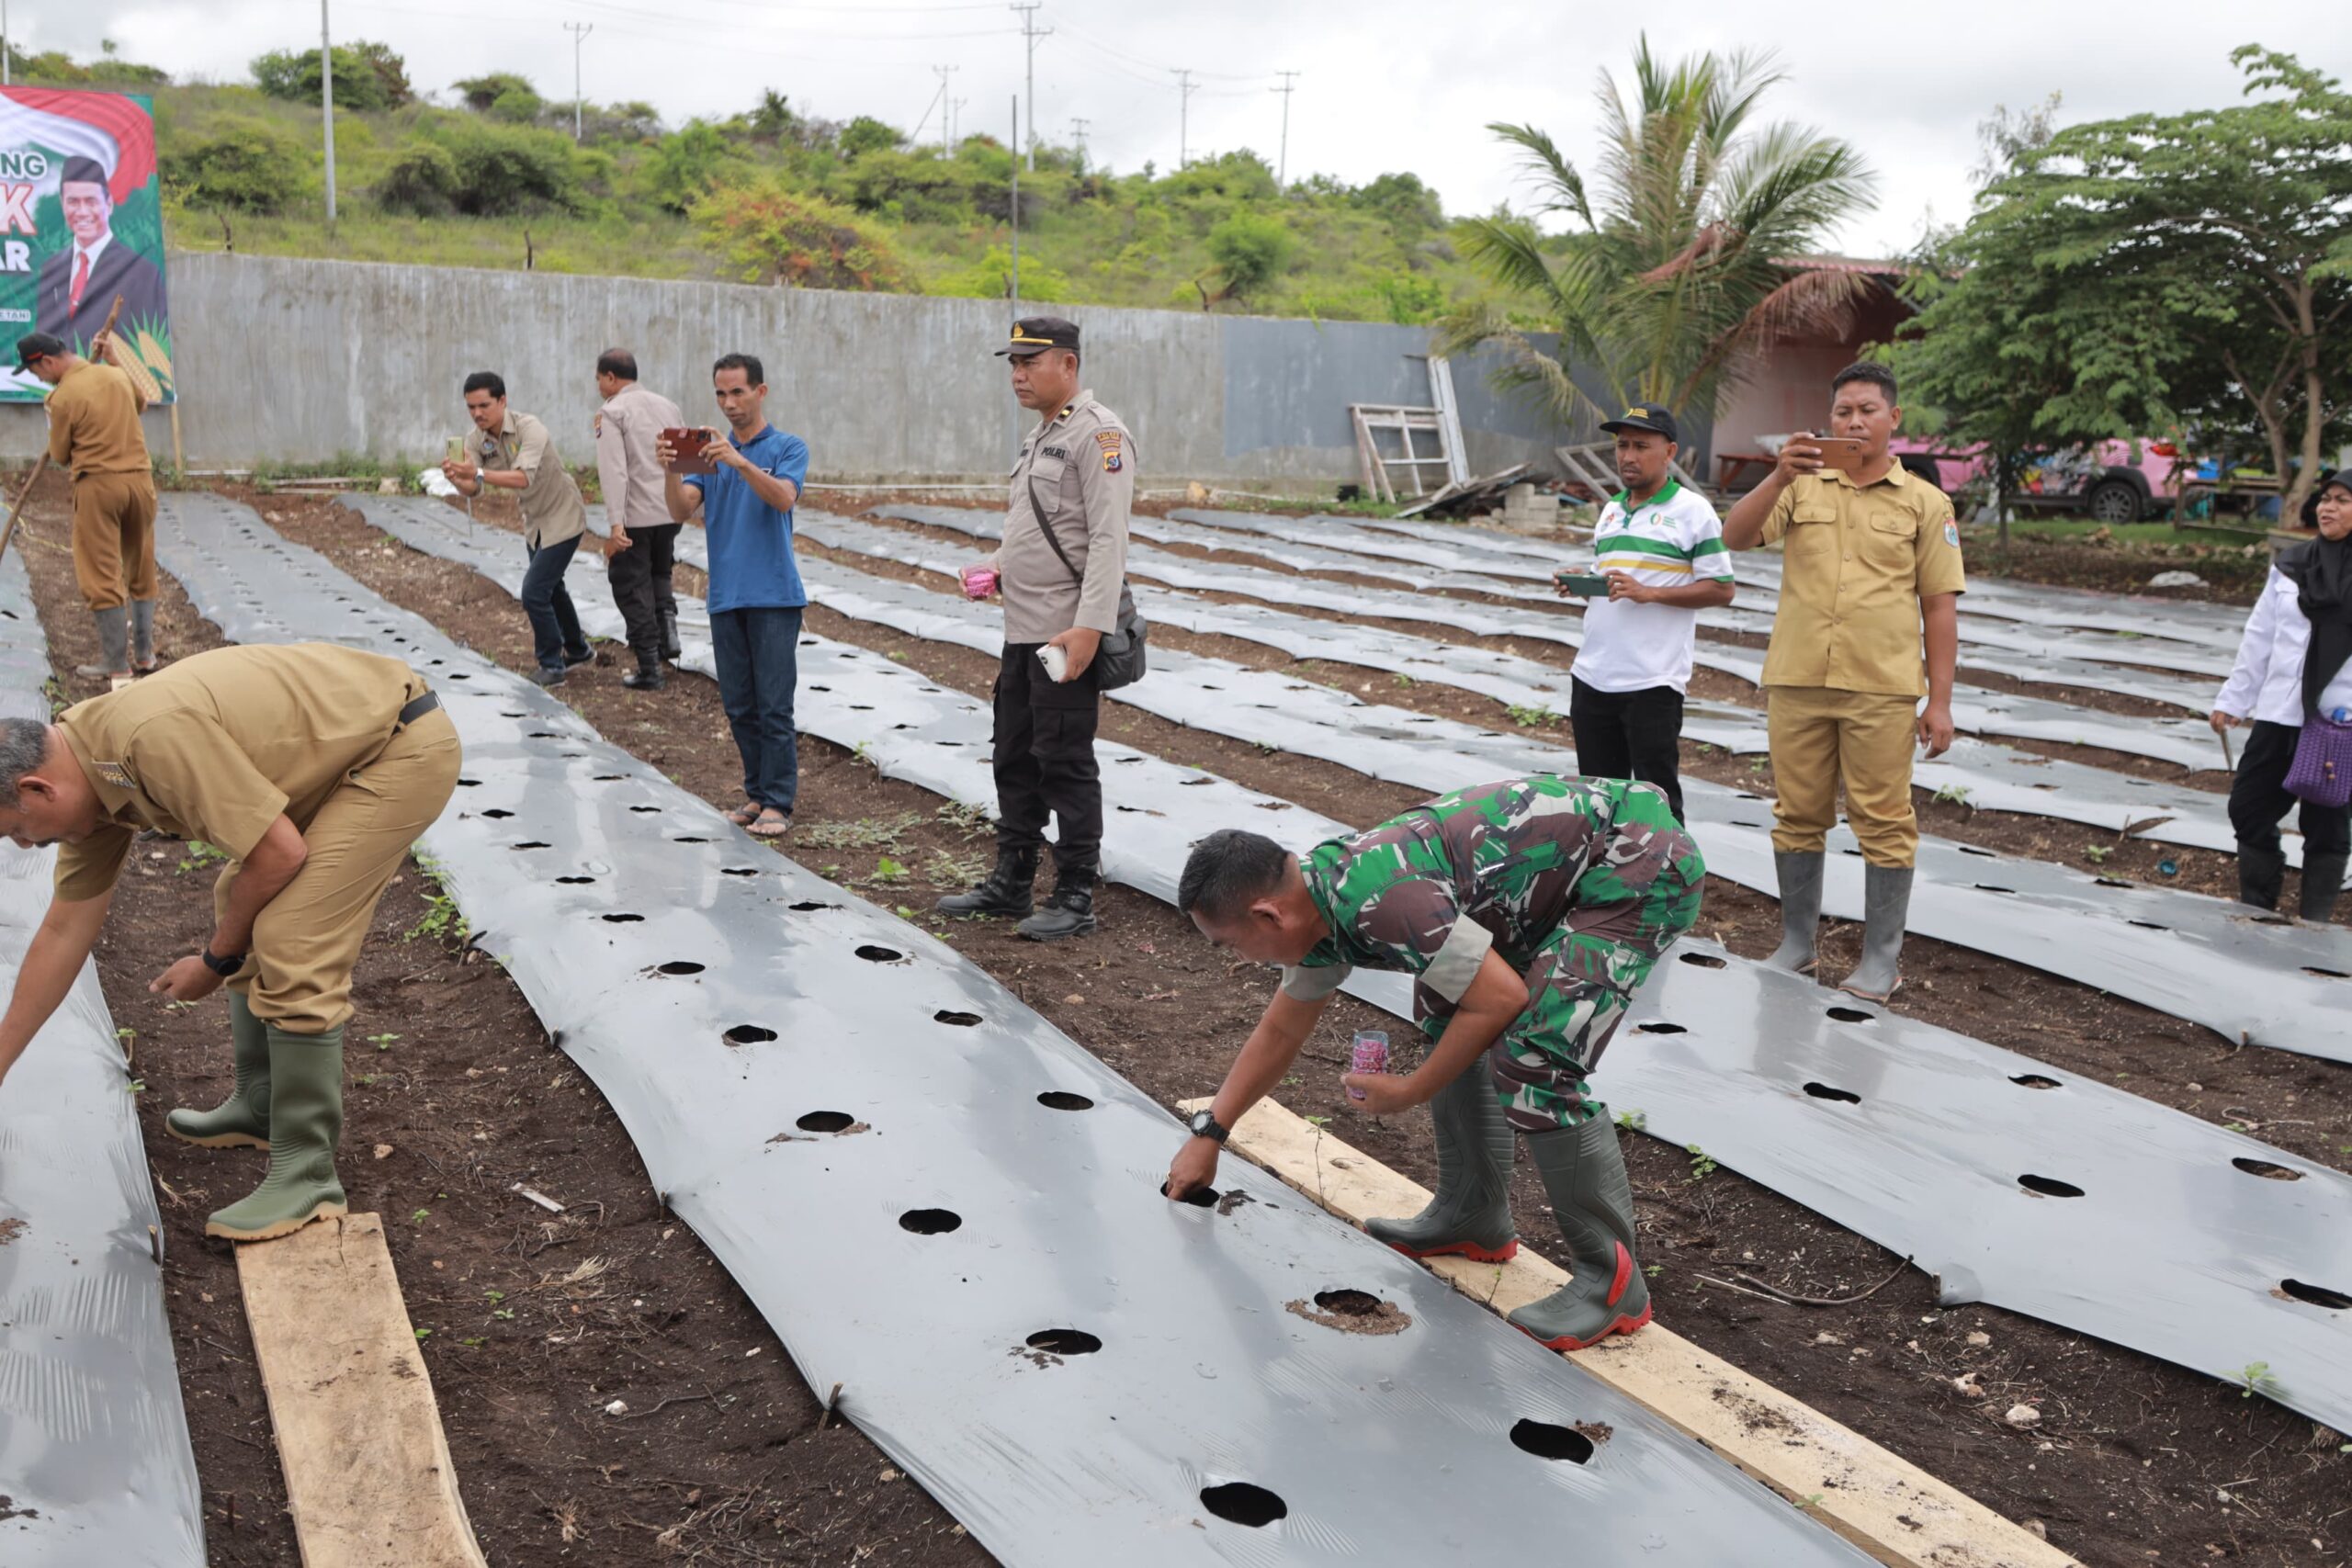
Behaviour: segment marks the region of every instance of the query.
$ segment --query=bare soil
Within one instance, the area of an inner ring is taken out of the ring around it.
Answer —
[[[358,1085],[366,1047],[355,1048],[351,1152],[389,1142],[384,1161],[345,1159],[356,1201],[401,1217],[393,1238],[474,1517],[493,1554],[515,1561],[658,1561],[663,1550],[757,1562],[985,1561],[933,1505],[852,1432],[811,1433],[818,1408],[756,1315],[685,1229],[662,1218],[618,1124],[493,969],[406,932],[424,914],[413,876],[389,899],[362,972],[362,1017],[397,1019],[381,1085]],[[1842,1298],[1879,1282],[1900,1260],[1769,1190],[1657,1139],[1626,1140],[1659,1320],[2050,1537],[2087,1562],[2343,1563],[2349,1469],[2335,1436],[2261,1399],[2140,1355],[1986,1306],[1938,1310],[1931,1280],[1908,1269],[1870,1297],[1831,1309],[1789,1307],[1703,1283],[1743,1271],[1799,1294]],[[284,1540],[275,1463],[226,1259],[198,1239],[203,1209],[230,1196],[214,1155],[173,1145],[160,1129],[162,1105],[215,1096],[227,1078],[218,1021],[142,1013],[143,979],[203,931],[203,878],[152,862],[102,953],[109,995],[140,1035],[160,1179],[211,1188],[209,1202],[182,1191],[174,1217],[174,1317],[217,1540],[244,1542],[219,1529],[224,1489]],[[1914,941],[1899,1008],[2258,1134],[2341,1169],[2352,1149],[2352,1097],[2343,1069],[2279,1053],[2229,1049],[2208,1032],[1981,954]],[[1005,922],[948,922],[941,934],[1074,1038],[1167,1104],[1210,1091],[1268,996],[1271,977],[1213,951],[1168,907],[1116,886],[1099,894],[1100,934],[1051,948],[1018,942]],[[883,902],[918,909],[963,883],[988,848],[967,819],[836,748],[804,737],[798,829],[786,852]],[[396,547],[329,501],[256,497],[287,534],[511,669],[531,667],[520,607],[462,569]],[[717,804],[734,804],[738,773],[710,682],[683,674],[662,694],[630,694],[601,665],[562,692],[603,732]],[[1109,704],[1104,733],[1358,824],[1377,821],[1417,797],[1334,767],[1185,730]],[[1278,1096],[1418,1180],[1432,1179],[1426,1118],[1365,1118],[1340,1089],[1347,1031],[1395,1022],[1347,998]],[[993,661],[817,612],[820,633],[890,653],[943,683],[985,693]],[[1770,949],[1779,923],[1770,899],[1712,880],[1702,931],[1748,954]],[[78,661],[88,634],[58,556],[40,551],[42,604],[63,666]],[[545,1236],[538,1214],[505,1190],[517,1179],[589,1212],[582,1233]],[[1558,1259],[1540,1189],[1523,1166],[1513,1190],[1526,1241]],[[706,1394],[659,1412],[616,1431],[599,1407],[617,1395],[638,1409]],[[1826,960],[1834,974],[1853,959],[1854,932],[1835,929]],[[175,601],[164,622],[179,649],[201,637]],[[1377,694],[1408,707],[1444,700],[1426,684]],[[567,1287],[563,1277],[591,1255],[608,1258],[607,1274]],[[2001,1419],[2016,1402],[2042,1410],[2030,1432]],[[286,1545],[218,1562],[290,1563]],[[481,1311],[491,1288],[526,1322]],[[125,915],[151,907],[170,912],[134,931]]]

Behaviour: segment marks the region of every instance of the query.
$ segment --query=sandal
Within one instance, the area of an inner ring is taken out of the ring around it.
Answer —
[[[726,820],[738,827],[749,829],[760,816],[763,808],[756,803],[748,803],[724,814]]]
[[[748,829],[755,837],[773,840],[785,838],[791,830],[792,819],[789,815],[771,807],[763,809]]]

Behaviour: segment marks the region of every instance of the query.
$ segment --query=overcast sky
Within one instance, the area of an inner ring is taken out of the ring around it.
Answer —
[[[1282,130],[1276,72],[1296,70],[1287,151],[1292,175],[1324,171],[1358,184],[1391,169],[1419,172],[1457,214],[1521,198],[1511,161],[1482,128],[1491,119],[1534,121],[1583,164],[1595,136],[1594,85],[1603,65],[1621,73],[1645,26],[1658,53],[1778,47],[1789,79],[1767,99],[1767,118],[1804,121],[1857,143],[1881,175],[1880,206],[1832,243],[1851,254],[1885,254],[1910,243],[1926,220],[1965,216],[1977,123],[1998,103],[2019,108],[2061,92],[2064,120],[2234,102],[2240,83],[2226,56],[2238,43],[2259,42],[2340,72],[2346,34],[2340,0],[2242,0],[2223,6],[2079,0],[1973,0],[1959,5],[1851,10],[1689,0],[1676,6],[1589,8],[1536,0],[1442,6],[1424,0],[1045,1],[1035,14],[1037,130],[1063,141],[1082,117],[1091,154],[1123,172],[1177,161],[1180,124],[1176,67],[1193,71],[1187,143],[1194,156],[1248,146],[1274,160]],[[763,0],[332,0],[335,38],[383,39],[403,54],[421,92],[493,69],[526,73],[550,99],[571,95],[573,50],[566,21],[593,26],[580,51],[582,91],[594,101],[649,100],[671,123],[743,109],[771,85],[805,111],[842,119],[865,112],[911,129],[940,92],[933,66],[950,66],[962,129],[1006,135],[1025,53],[1018,18],[1004,4]],[[317,43],[316,0],[15,0],[8,9],[19,47],[89,52],[111,37],[128,56],[187,75],[242,81],[254,53]]]

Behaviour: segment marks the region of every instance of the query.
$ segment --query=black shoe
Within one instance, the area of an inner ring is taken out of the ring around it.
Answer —
[[[2240,885],[2238,902],[2266,910],[2277,910],[2287,865],[2283,851],[2275,838],[2267,844],[2240,839],[2237,845]]]
[[[563,667],[548,668],[544,667],[531,673],[529,679],[543,688],[552,688],[566,684],[567,674]]]
[[[666,687],[667,679],[659,658],[651,653],[639,653],[637,670],[621,677],[621,684],[632,691],[661,691]]]
[[[565,666],[570,667],[593,663],[595,660],[594,651],[591,649],[576,654],[567,651],[564,656]]]
[[[1057,886],[1044,907],[1017,927],[1017,935],[1031,941],[1050,942],[1090,933],[1100,926],[1092,908],[1092,877],[1091,874],[1063,872],[1057,877]]]
[[[677,618],[674,611],[661,611],[657,615],[659,629],[661,655],[673,664],[682,658],[682,648],[678,639]]]
[[[1033,908],[1033,887],[1040,852],[1033,846],[1023,850],[1000,849],[995,867],[984,880],[966,893],[945,896],[936,902],[933,908],[940,914],[961,917],[993,916],[1019,919],[1029,916]]]

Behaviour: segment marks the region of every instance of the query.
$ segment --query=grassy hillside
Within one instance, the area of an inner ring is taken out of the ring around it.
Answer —
[[[503,74],[458,84],[435,104],[412,92],[402,62],[377,45],[335,50],[338,222],[324,221],[317,54],[263,56],[248,85],[179,84],[146,65],[17,56],[17,79],[147,92],[154,96],[169,243],[193,250],[871,288],[1001,298],[1010,264],[1012,157],[987,136],[912,147],[899,129],[863,117],[842,124],[805,118],[775,93],[729,119],[666,128],[650,105],[590,106],[582,141],[572,141],[571,105],[543,101],[528,81]],[[1483,290],[1456,253],[1435,194],[1408,173],[1353,187],[1318,176],[1280,190],[1264,161],[1244,152],[1168,174],[1090,169],[1073,149],[1048,148],[1019,182],[1023,299],[1426,323]]]

